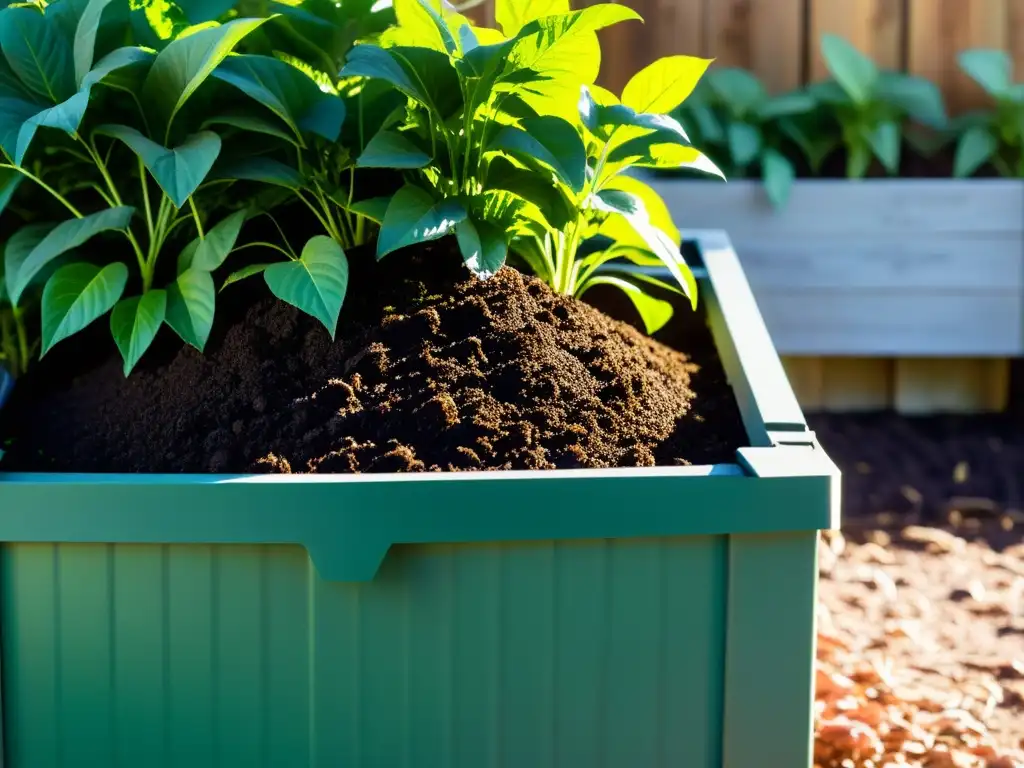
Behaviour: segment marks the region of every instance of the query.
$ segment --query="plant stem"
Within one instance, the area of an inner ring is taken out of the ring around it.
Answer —
[[[27,370],[30,354],[27,333],[22,317],[23,310],[13,306],[13,317],[16,331],[18,346],[18,360],[15,361],[15,376],[19,375],[19,370],[22,374]]]
[[[298,260],[298,257],[284,248],[274,243],[262,241],[253,241],[234,248],[232,252],[237,252],[248,248],[259,247],[264,247],[275,250],[283,254],[291,260]]]
[[[200,240],[205,239],[205,236],[200,217],[192,197],[190,196],[188,200],[193,217],[194,218],[197,230]]]
[[[148,188],[148,183],[146,175],[146,169],[141,157],[138,157],[138,161],[145,213],[150,240],[152,240],[154,233],[154,226],[151,208],[151,203]]]
[[[26,169],[16,165],[5,163],[0,163],[0,168],[16,171],[26,177],[33,181],[57,200],[77,218],[83,218],[83,214],[73,205],[55,190],[47,184],[40,178]]]

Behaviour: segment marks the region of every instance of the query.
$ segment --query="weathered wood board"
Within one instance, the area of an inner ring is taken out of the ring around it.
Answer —
[[[1024,181],[1004,180],[798,180],[786,208],[775,212],[757,181],[687,181],[663,178],[648,179],[666,201],[678,226],[685,229],[725,229],[744,267],[779,353],[798,356],[999,357],[1024,354]]]

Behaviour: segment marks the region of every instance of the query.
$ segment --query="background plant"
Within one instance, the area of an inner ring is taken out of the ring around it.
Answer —
[[[958,177],[970,176],[985,164],[991,164],[1002,176],[1024,178],[1024,84],[1012,82],[1013,62],[1005,51],[977,49],[961,52],[958,57],[959,67],[982,87],[995,101],[994,109],[973,111],[956,119],[954,129],[958,135],[953,174]]]
[[[847,177],[860,178],[866,175],[873,155],[891,176],[899,169],[902,138],[913,136],[903,130],[908,119],[938,131],[945,130],[948,122],[941,93],[935,84],[923,78],[902,73],[882,70],[869,58],[838,36],[826,34],[821,38],[821,52],[833,79],[808,86],[808,92],[827,110],[830,117],[838,123],[847,157]],[[806,147],[814,142],[813,137],[801,137],[803,127],[798,121],[791,121],[790,133],[800,145]]]
[[[729,177],[747,177],[755,167],[759,170],[768,197],[775,207],[784,206],[797,171],[787,157],[784,145],[794,129],[786,130],[795,118],[810,116],[818,106],[812,95],[801,90],[772,97],[753,73],[740,68],[722,68],[709,71],[691,96],[679,110],[679,118],[690,130],[694,137]],[[822,153],[810,148],[809,155],[818,157]],[[835,148],[837,142],[825,148],[825,153]]]

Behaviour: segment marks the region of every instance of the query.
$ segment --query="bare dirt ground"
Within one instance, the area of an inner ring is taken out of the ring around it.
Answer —
[[[1024,522],[1006,518],[985,521],[989,536],[978,522],[956,520],[948,527],[901,526],[882,530],[867,522],[842,534],[826,531],[820,559],[819,634],[815,760],[817,768],[891,768],[895,766],[922,766],[926,768],[1024,768],[1024,542],[993,549],[986,541],[1024,541]]]

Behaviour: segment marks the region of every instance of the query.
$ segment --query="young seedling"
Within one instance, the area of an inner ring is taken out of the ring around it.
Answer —
[[[908,118],[938,131],[945,130],[948,121],[941,94],[935,84],[923,78],[902,73],[880,70],[875,63],[842,38],[828,34],[822,36],[821,51],[833,79],[810,85],[808,90],[840,126],[843,144],[847,152],[847,177],[862,178],[867,172],[874,155],[889,174],[897,173],[900,162],[904,125]]]
[[[958,177],[970,176],[988,162],[1003,176],[1024,178],[1024,83],[1014,83],[1012,79],[1013,63],[1006,51],[977,49],[960,52],[958,62],[961,69],[984,89],[995,100],[995,109],[974,111],[956,119],[954,129],[959,134],[955,158],[954,175]]]

